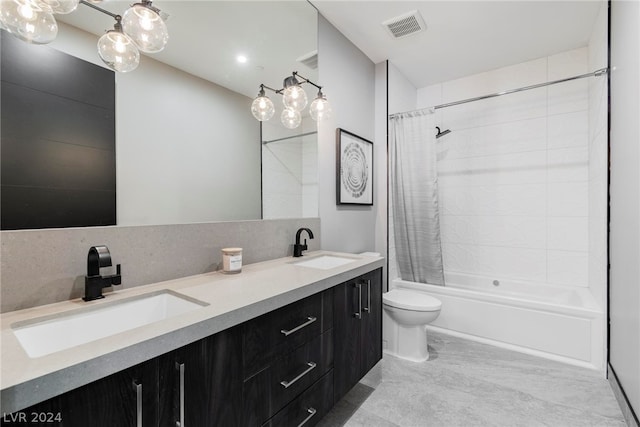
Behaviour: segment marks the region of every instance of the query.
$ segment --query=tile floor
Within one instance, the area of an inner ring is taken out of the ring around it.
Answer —
[[[429,332],[431,360],[423,363],[412,363],[386,355],[380,363],[333,408],[318,425],[324,427],[351,426],[381,427],[526,426],[580,427],[591,426],[627,426],[607,380],[600,373],[447,335]]]

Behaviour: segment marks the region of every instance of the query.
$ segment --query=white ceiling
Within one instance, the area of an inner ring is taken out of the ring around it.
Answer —
[[[417,88],[537,58],[586,45],[602,0],[467,1],[333,0],[310,0],[320,13],[366,54],[375,63],[389,59]],[[316,72],[297,62],[297,58],[318,48],[315,9],[304,0],[271,1],[159,0],[153,4],[171,16],[167,23],[170,33],[169,43],[163,52],[148,56],[254,98],[260,82],[279,89],[284,77],[294,70],[313,80],[317,78]],[[115,20],[82,5],[74,12],[58,19],[97,35],[112,27]],[[417,9],[426,23],[427,31],[399,39],[392,39],[381,22]],[[104,0],[99,6],[121,15],[133,0]],[[249,57],[248,64],[238,64],[235,58],[241,52]]]
[[[295,71],[312,80],[317,80],[317,71],[298,63],[296,59],[317,49],[317,15],[315,9],[304,0],[286,1],[255,0],[250,1],[160,0],[152,4],[170,15],[167,24],[170,41],[162,52],[147,56],[252,98],[257,95],[260,83],[276,88],[282,88],[283,79]],[[99,36],[113,27],[115,20],[111,17],[80,4],[77,10],[68,15],[56,15],[56,19]],[[96,6],[117,14],[123,14],[134,0],[105,0]],[[247,64],[239,64],[235,59],[240,53],[248,57]]]
[[[586,45],[602,1],[597,0],[549,1],[380,1],[374,0],[346,1],[310,0],[323,16],[337,28],[375,63],[389,59],[410,81],[417,88],[541,57]],[[393,39],[383,26],[381,22],[414,10],[419,10],[426,24],[426,31],[399,39]]]

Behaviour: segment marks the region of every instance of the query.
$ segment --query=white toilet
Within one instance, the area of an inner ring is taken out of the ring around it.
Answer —
[[[438,299],[420,292],[402,289],[392,289],[388,292],[383,294],[383,302],[384,314],[383,327],[386,333],[384,337],[386,346],[384,351],[396,357],[416,362],[422,362],[430,359],[427,344],[427,338],[426,325],[434,320],[439,316],[442,304]]]

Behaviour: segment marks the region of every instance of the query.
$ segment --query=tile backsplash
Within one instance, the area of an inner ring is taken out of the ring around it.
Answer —
[[[122,265],[123,289],[217,270],[221,261],[220,249],[226,247],[243,247],[243,265],[292,255],[292,247],[297,229],[304,226],[312,229],[316,238],[308,241],[309,250],[317,250],[321,248],[320,218],[227,222],[172,225],[118,227],[99,227],[11,231],[0,232],[1,246],[0,283],[1,313],[81,297],[84,292],[84,278],[87,266],[87,254],[90,247],[96,245],[106,245],[110,251],[113,263]]]

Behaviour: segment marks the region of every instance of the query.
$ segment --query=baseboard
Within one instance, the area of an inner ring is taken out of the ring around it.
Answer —
[[[630,404],[624,391],[618,380],[617,376],[611,364],[608,364],[608,379],[616,399],[620,407],[626,422],[629,427],[640,427],[640,423],[637,415]]]

